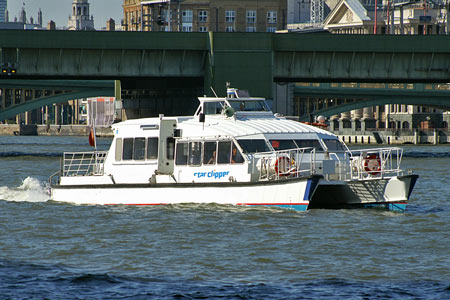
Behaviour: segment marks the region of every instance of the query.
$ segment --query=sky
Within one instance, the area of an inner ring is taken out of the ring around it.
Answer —
[[[39,7],[42,11],[43,15],[43,26],[46,26],[51,19],[55,22],[57,27],[67,26],[69,15],[71,14],[72,0],[7,0],[7,9],[9,12],[9,20],[13,21],[15,17],[19,18],[19,14],[23,5],[27,14],[27,20],[32,16],[36,23]],[[90,8],[90,14],[94,16],[94,23],[96,30],[106,26],[106,22],[109,18],[113,18],[118,25],[123,17],[123,7],[122,9],[123,0],[89,0]]]

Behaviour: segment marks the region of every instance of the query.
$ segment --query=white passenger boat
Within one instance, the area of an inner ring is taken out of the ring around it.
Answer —
[[[392,209],[404,209],[417,177],[412,174],[404,174],[400,167],[402,152],[400,148],[391,148],[351,152],[336,136],[325,130],[276,116],[268,108],[263,98],[240,97],[238,90],[228,89],[226,98],[201,97],[199,106],[194,116],[184,117],[165,117],[130,120],[113,125],[114,137],[109,151],[99,151],[79,153],[64,153],[60,171],[50,177],[52,200],[82,204],[123,205],[156,205],[186,203],[207,203],[274,206],[305,210],[309,208],[347,206],[381,206]]]

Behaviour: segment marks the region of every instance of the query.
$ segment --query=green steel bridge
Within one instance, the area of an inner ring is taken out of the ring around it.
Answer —
[[[224,95],[226,82],[230,81],[232,86],[248,90],[252,95],[273,98],[273,82],[316,82],[324,84],[343,83],[424,83],[433,84],[450,82],[450,35],[359,35],[243,33],[116,32],[48,31],[0,30],[0,84],[1,94],[0,119],[50,103],[55,103],[77,97],[113,95],[114,88],[108,80],[120,80],[122,90],[165,91],[181,86],[187,89],[194,84],[194,93],[212,95],[212,88],[220,95]],[[140,98],[138,106],[132,97],[124,102],[124,108],[145,106],[145,99]],[[435,105],[426,98],[417,98],[422,105]],[[50,87],[40,80],[50,80],[58,83],[56,87]],[[29,90],[42,90],[32,96],[23,85],[28,83]],[[424,90],[425,95],[432,95],[436,90]],[[346,110],[356,108],[359,104],[352,104]],[[339,89],[339,93],[352,92]],[[302,92],[314,93],[313,89]],[[329,91],[336,90],[330,85]],[[408,91],[403,98],[407,100]]]

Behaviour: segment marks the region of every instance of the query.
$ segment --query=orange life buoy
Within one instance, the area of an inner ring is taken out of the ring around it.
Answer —
[[[284,156],[281,156],[277,158],[274,166],[275,173],[280,176],[288,176],[290,173],[290,160],[288,157]]]
[[[368,154],[364,160],[363,159],[364,170],[370,174],[373,175],[378,175],[381,171],[381,161],[378,155],[372,154],[369,155]]]

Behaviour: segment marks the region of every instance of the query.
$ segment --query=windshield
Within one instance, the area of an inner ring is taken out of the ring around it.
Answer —
[[[228,99],[228,101],[232,107],[235,111],[269,111],[269,109],[266,104],[264,100],[254,100],[248,101],[250,100],[232,100]]]
[[[223,101],[219,101],[215,102],[205,102],[203,105],[203,113],[206,115],[217,114],[221,114],[222,110],[223,106],[224,108],[225,102]]]
[[[345,146],[339,140],[335,139],[325,139],[323,140],[328,150],[329,151],[338,152],[342,152],[346,151]]]
[[[243,139],[238,141],[239,144],[243,150],[244,153],[250,153],[263,152],[267,152],[271,151],[266,142],[264,139]]]
[[[294,142],[293,140],[270,140],[270,142],[275,151],[284,150],[293,149],[297,148],[297,146]]]
[[[314,140],[310,139],[312,140],[295,140],[296,145],[297,143],[298,148],[304,148],[308,147],[315,148],[315,150],[319,152],[323,152],[324,150],[319,141],[318,140]]]

